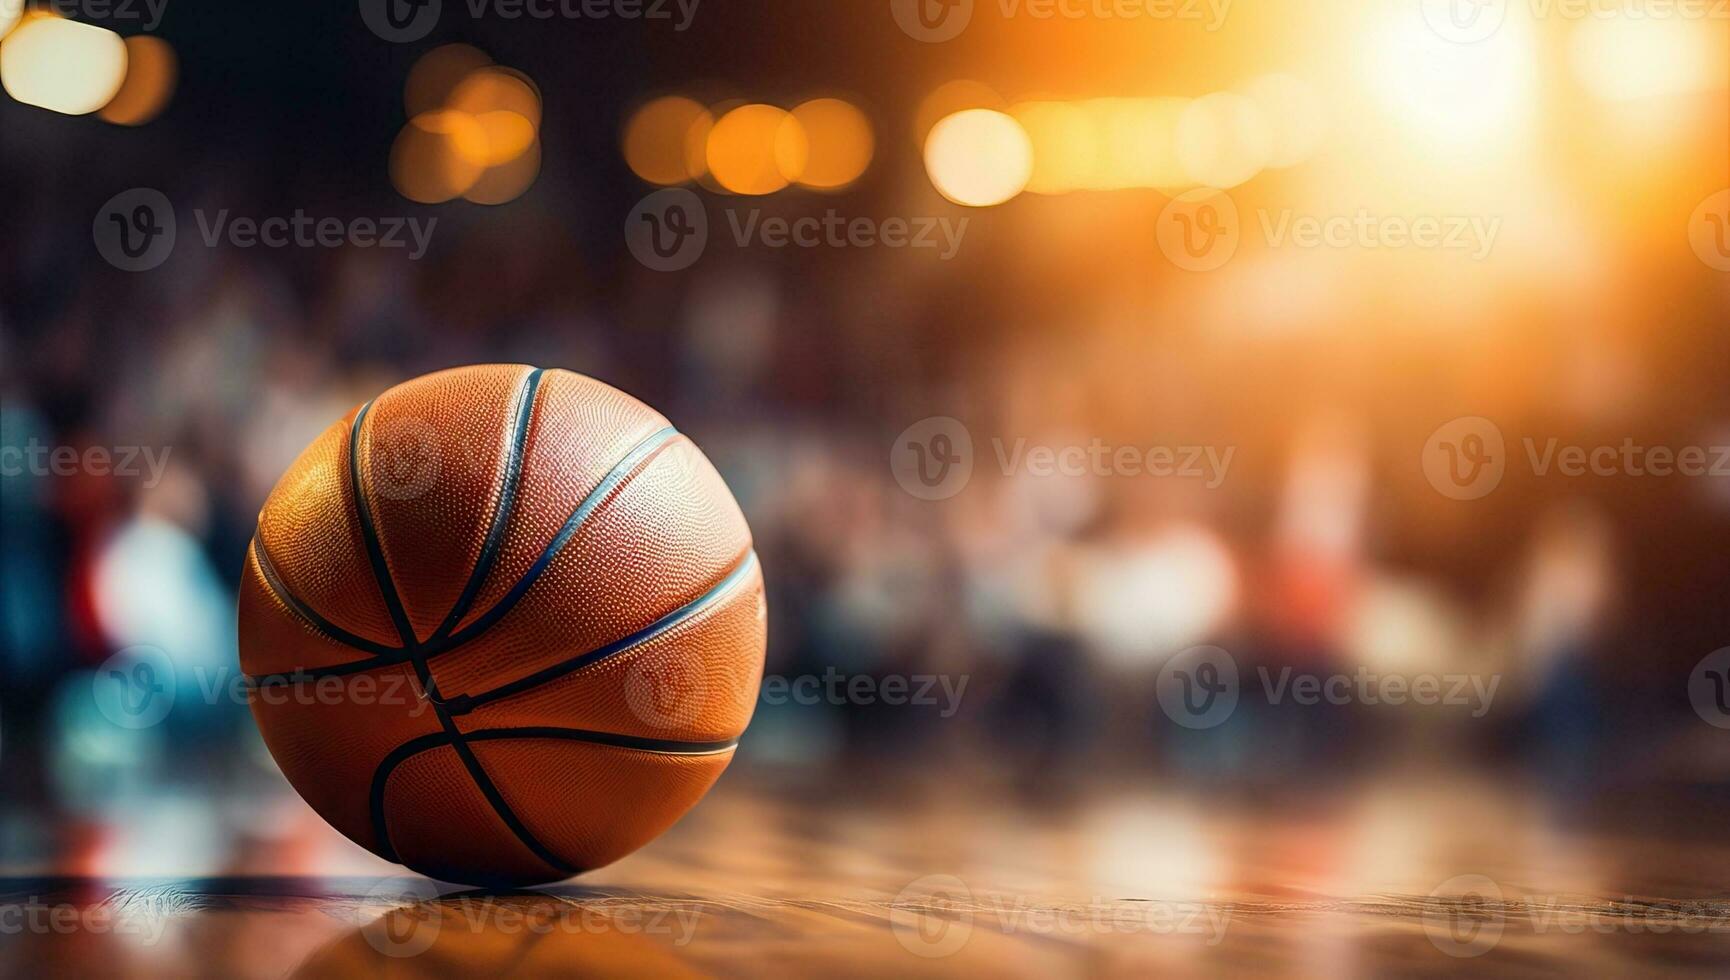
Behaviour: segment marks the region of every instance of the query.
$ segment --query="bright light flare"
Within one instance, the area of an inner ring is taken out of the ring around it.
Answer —
[[[1714,21],[1650,18],[1646,19],[1610,18],[1581,22],[1570,38],[1570,58],[1573,71],[1580,84],[1598,98],[1619,102],[1723,88],[1727,81]]]
[[[1175,137],[1177,158],[1187,178],[1195,184],[1227,190],[1246,182],[1262,170],[1270,158],[1274,142],[1274,131],[1258,105],[1247,96],[1223,92],[1208,95],[1189,103],[1178,120]]]
[[[1265,165],[1272,168],[1285,168],[1303,163],[1316,153],[1328,129],[1327,113],[1323,102],[1308,82],[1289,74],[1278,73],[1256,77],[1242,86],[1242,92],[1256,105],[1269,129],[1270,140]]]
[[[112,100],[121,87],[127,71],[127,46],[118,34],[95,26],[52,16],[39,16],[22,22],[0,42],[0,85],[19,102],[74,116],[94,112]]]
[[[969,109],[944,118],[932,130],[925,146],[926,170],[934,186],[947,199],[966,206],[983,207],[1003,203],[1019,195],[1028,185],[1033,173],[1033,147],[1027,133],[1012,116],[992,109]]]
[[[1475,148],[1517,131],[1533,110],[1538,55],[1529,22],[1513,16],[1513,9],[1499,29],[1487,39],[1471,44],[1454,43],[1440,36],[1425,24],[1415,3],[1410,10],[1391,15],[1379,32],[1370,35],[1366,84],[1382,101],[1385,109],[1421,139],[1450,148]]]

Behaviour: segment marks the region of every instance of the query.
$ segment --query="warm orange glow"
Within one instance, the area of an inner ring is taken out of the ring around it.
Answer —
[[[404,197],[422,203],[439,203],[453,199],[468,190],[481,176],[482,168],[473,162],[475,152],[485,152],[486,136],[477,122],[468,114],[449,110],[418,114],[401,131],[391,150],[390,171],[393,184]]]
[[[1093,183],[1099,165],[1100,149],[1100,134],[1092,116],[1074,104],[1058,102],[1024,102],[1011,107],[1009,111],[1026,132],[1033,148],[1033,170],[1027,185],[1027,191],[1043,194],[1059,194],[1087,187]]]
[[[1722,32],[1714,20],[1617,18],[1585,21],[1576,26],[1569,43],[1573,71],[1580,84],[1597,97],[1614,101],[1630,101],[1644,98],[1724,88],[1729,80],[1721,52]]]
[[[477,116],[493,111],[508,111],[523,117],[538,132],[541,120],[541,100],[539,91],[526,75],[514,69],[497,66],[488,66],[472,72],[462,79],[451,93],[446,104],[451,108]]]
[[[1188,179],[1196,184],[1225,189],[1245,183],[1267,165],[1273,144],[1273,129],[1256,103],[1244,96],[1232,93],[1214,93],[1189,103],[1177,122],[1175,147],[1178,161]]]
[[[42,16],[25,19],[0,42],[0,85],[19,102],[71,115],[89,114],[111,101],[120,89],[126,73],[128,48],[118,34],[98,27],[53,16]]]
[[[809,156],[808,141],[797,120],[784,110],[765,104],[749,104],[730,110],[715,123],[707,142],[707,162],[710,173],[724,189],[740,194],[763,195],[783,189],[803,172]]]
[[[954,80],[941,85],[921,101],[915,115],[915,137],[921,146],[939,121],[964,110],[978,108],[1003,109],[1007,101],[994,89],[982,83],[969,80]]]
[[[128,58],[127,72],[119,92],[98,113],[103,120],[120,125],[135,126],[150,122],[165,108],[175,90],[178,68],[176,55],[169,43],[150,35],[136,35],[125,40]]]
[[[410,117],[444,107],[457,87],[472,73],[492,64],[492,59],[482,51],[466,44],[448,44],[434,49],[421,57],[410,70],[404,88],[404,106]]]
[[[1100,136],[1099,160],[1090,186],[1099,189],[1151,188],[1170,190],[1192,183],[1177,156],[1177,131],[1179,122],[1190,103],[1183,99],[1167,97],[1138,99],[1096,99],[1080,104]]]
[[[1328,124],[1326,110],[1313,88],[1305,81],[1289,74],[1271,74],[1258,77],[1242,86],[1243,93],[1255,104],[1268,127],[1270,138],[1266,166],[1277,168],[1291,167],[1306,161],[1315,154],[1325,136]]]
[[[623,138],[623,151],[627,164],[637,176],[648,182],[665,186],[683,183],[701,176],[707,171],[706,143],[715,118],[707,108],[689,98],[670,96],[654,100],[639,108],[627,124]]]
[[[497,205],[506,203],[519,197],[530,188],[538,176],[541,159],[540,143],[536,140],[509,162],[489,169],[462,194],[465,200],[482,205]]]
[[[938,191],[953,202],[969,206],[990,206],[1010,200],[1027,187],[1033,168],[1033,148],[1027,134],[1014,118],[1002,112],[973,108],[942,119],[932,130],[924,148],[927,173]]]
[[[835,189],[845,187],[859,178],[871,162],[874,150],[874,139],[871,126],[864,114],[850,104],[837,99],[825,98],[808,101],[794,108],[791,113],[809,143],[809,157],[796,179],[803,186],[821,189]]]

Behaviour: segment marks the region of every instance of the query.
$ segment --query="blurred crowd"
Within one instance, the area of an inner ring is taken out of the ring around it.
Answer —
[[[1157,193],[1029,199],[977,214],[955,259],[891,250],[731,248],[721,241],[690,271],[658,274],[632,261],[616,229],[642,188],[615,161],[583,170],[570,139],[547,133],[547,169],[529,195],[504,209],[411,207],[388,191],[381,154],[347,168],[337,131],[299,172],[260,131],[249,147],[200,146],[196,180],[175,183],[183,244],[160,270],[132,275],[104,266],[90,247],[89,215],[106,196],[15,160],[1,171],[19,223],[0,248],[0,447],[136,450],[139,474],[10,471],[0,476],[0,804],[53,813],[106,812],[175,784],[240,787],[222,807],[157,807],[154,819],[250,822],[294,806],[240,705],[203,693],[235,665],[234,591],[260,503],[290,461],[328,423],[394,383],[447,366],[503,360],[572,368],[638,395],[694,437],[726,476],[750,521],[768,580],[771,676],[942,678],[932,704],[830,696],[762,703],[738,766],[815,782],[836,778],[1001,780],[1037,793],[1117,778],[1320,785],[1404,764],[1508,767],[1563,789],[1657,779],[1708,785],[1730,773],[1721,731],[1702,723],[1689,703],[1690,670],[1730,638],[1730,495],[1724,479],[1576,479],[1517,472],[1524,436],[1585,445],[1730,443],[1722,278],[1583,234],[1561,258],[1526,240],[1488,267],[1446,257],[1248,256],[1212,277],[1175,271],[1153,244]],[[440,218],[432,249],[419,262],[383,250],[202,247],[190,209],[282,214],[301,206],[334,214],[425,213]],[[93,672],[117,651],[142,644],[169,652],[183,695],[163,725],[129,732],[105,719],[91,698]],[[1454,418],[1484,415],[1508,435],[1510,475],[1483,501],[1452,500],[1426,480],[1421,458],[1429,435]],[[888,149],[855,195],[790,194],[750,204],[772,213],[961,214],[931,192],[915,162]],[[1161,707],[1161,672],[1179,652],[1206,645],[1226,650],[1242,677],[1237,714],[1216,729],[1190,730]],[[896,480],[899,433],[933,416],[958,419],[972,437],[972,479],[947,499],[924,500]],[[1093,446],[1203,448],[1218,465],[1210,476],[1037,475],[1021,449]],[[1494,704],[1296,703],[1281,678],[1363,676],[1493,682]],[[40,831],[5,822],[0,848],[28,847]],[[64,165],[89,145],[68,139],[42,157]],[[1272,180],[1242,192],[1243,207],[1283,193]]]

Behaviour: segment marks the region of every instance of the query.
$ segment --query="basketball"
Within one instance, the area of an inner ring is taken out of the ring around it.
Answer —
[[[507,886],[553,881],[608,864],[656,838],[702,797],[729,764],[755,704],[766,644],[764,587],[747,523],[725,483],[701,451],[654,409],[612,387],[570,371],[490,364],[438,372],[395,386],[329,426],[303,451],[264,502],[249,550],[238,600],[239,650],[253,716],[272,755],[291,784],[334,827],[366,849],[429,876],[464,883]]]

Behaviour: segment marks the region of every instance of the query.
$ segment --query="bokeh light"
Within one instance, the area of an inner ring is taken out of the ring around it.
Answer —
[[[448,44],[434,49],[421,57],[410,70],[404,88],[404,106],[410,117],[445,107],[457,87],[471,74],[492,64],[491,57],[476,48],[465,44]]]
[[[939,121],[964,110],[977,108],[1002,109],[1006,107],[1006,101],[996,89],[977,81],[962,79],[943,83],[922,100],[915,113],[914,134],[918,145],[923,146],[931,131]]]
[[[519,197],[530,188],[538,176],[541,162],[541,145],[537,139],[512,159],[500,165],[493,166],[483,172],[461,195],[466,200],[476,204],[495,205],[506,203]]]
[[[1214,93],[1192,101],[1184,108],[1176,127],[1176,154],[1187,178],[1196,184],[1224,189],[1234,187],[1254,177],[1268,163],[1273,142],[1273,130],[1257,104],[1248,97],[1233,93]]]
[[[1255,104],[1268,128],[1270,140],[1265,165],[1272,168],[1292,167],[1310,159],[1318,150],[1328,130],[1327,111],[1320,97],[1309,83],[1291,74],[1275,73],[1254,78],[1242,86],[1242,92]]]
[[[714,125],[707,142],[706,159],[711,176],[725,190],[744,195],[765,195],[781,190],[802,174],[809,156],[808,141],[800,124],[786,111],[771,105],[756,103],[739,106],[725,113]]]
[[[488,66],[473,71],[463,78],[452,91],[446,103],[448,107],[476,116],[495,111],[512,112],[526,119],[536,131],[540,128],[542,110],[539,90],[526,75],[515,69],[498,66]]]
[[[393,184],[404,197],[420,203],[440,203],[456,198],[473,186],[480,177],[483,168],[473,162],[476,147],[485,148],[486,136],[472,117],[465,113],[447,110],[418,114],[400,132],[391,150],[390,171]]]
[[[20,22],[0,43],[0,84],[16,101],[66,114],[77,115],[95,112],[114,98],[126,76],[127,46],[118,34],[101,28],[53,16],[34,16]]]
[[[1094,99],[1080,105],[1093,121],[1094,129],[1101,134],[1100,159],[1092,186],[1098,189],[1153,188],[1169,191],[1191,183],[1177,155],[1177,128],[1189,102],[1177,97],[1139,99],[1121,98]]]
[[[932,130],[925,145],[925,164],[932,183],[943,196],[958,204],[979,207],[1003,203],[1017,196],[1030,183],[1033,167],[1033,149],[1028,135],[1011,115],[988,109],[969,109],[942,119]]]
[[[700,103],[685,97],[667,96],[652,101],[639,108],[627,123],[623,137],[623,152],[628,166],[640,179],[664,186],[683,183],[700,177],[707,172],[706,145],[714,120],[713,114]]]
[[[460,197],[479,204],[501,204],[520,196],[533,184],[541,168],[540,125],[543,116],[540,90],[528,76],[518,70],[494,64],[486,53],[465,45],[446,45],[424,55],[414,66],[404,87],[404,100],[411,117],[393,145],[390,163],[391,180],[402,195],[420,203],[440,203]]]
[[[1379,31],[1368,38],[1369,65],[1365,85],[1399,124],[1429,143],[1450,148],[1475,148],[1518,129],[1531,112],[1536,70],[1536,53],[1529,22],[1514,15],[1518,8],[1510,8],[1506,20],[1492,36],[1468,45],[1444,39],[1424,23],[1415,4],[1408,10],[1390,13]]]
[[[1712,21],[1701,22],[1679,18],[1661,19],[1606,18],[1585,21],[1576,26],[1570,40],[1570,60],[1575,77],[1593,96],[1612,101],[1626,101],[1705,90],[1725,86],[1727,79],[1722,50],[1722,32],[1714,30]]]
[[[19,0],[5,0],[0,3],[0,39],[4,38],[18,23],[24,11],[24,4]]]
[[[1008,111],[1021,125],[1033,147],[1033,168],[1026,190],[1041,194],[1058,194],[1093,186],[1100,163],[1101,140],[1095,117],[1077,105],[1061,102],[1040,101],[1019,103]]]
[[[125,40],[128,64],[124,80],[118,93],[99,112],[100,119],[120,125],[139,126],[157,117],[167,105],[175,89],[178,73],[178,62],[172,47],[165,41],[150,35],[136,35]]]
[[[821,98],[808,101],[794,108],[791,114],[806,138],[809,148],[808,160],[795,178],[801,186],[827,190],[843,188],[857,180],[870,164],[874,151],[874,137],[870,122],[860,110],[845,101],[832,98]]]

